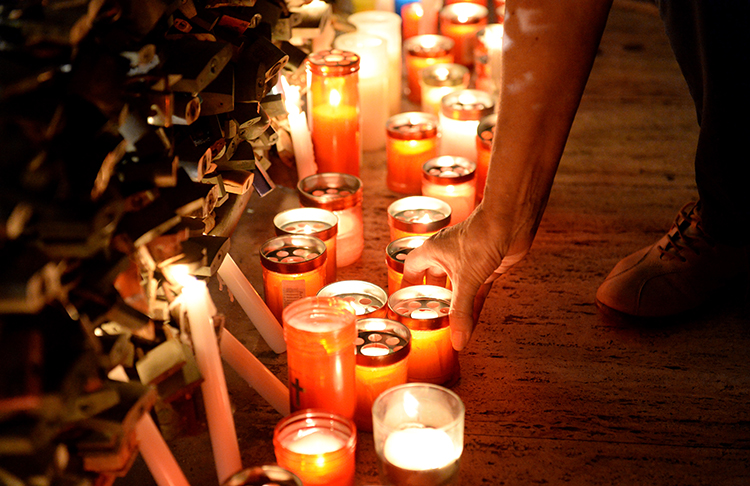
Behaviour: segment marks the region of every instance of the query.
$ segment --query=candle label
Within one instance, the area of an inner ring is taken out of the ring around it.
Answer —
[[[306,296],[306,285],[305,280],[301,279],[302,280],[282,280],[282,298],[284,307]]]

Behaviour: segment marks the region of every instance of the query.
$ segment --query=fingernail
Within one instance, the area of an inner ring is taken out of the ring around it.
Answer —
[[[469,337],[468,333],[461,331],[451,331],[451,339],[453,348],[458,351],[462,350],[466,345],[468,343]]]

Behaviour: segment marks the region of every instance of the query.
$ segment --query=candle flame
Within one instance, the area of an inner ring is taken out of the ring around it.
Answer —
[[[329,104],[334,107],[338,107],[341,102],[341,97],[342,99],[341,93],[337,90],[332,88],[329,94]]]

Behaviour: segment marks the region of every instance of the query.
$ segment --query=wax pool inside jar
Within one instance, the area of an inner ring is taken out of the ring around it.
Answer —
[[[440,211],[429,209],[408,209],[394,214],[395,219],[410,223],[426,224],[442,220],[447,216]]]
[[[296,234],[315,234],[330,229],[332,225],[319,221],[300,221],[286,224],[281,228],[284,232]]]
[[[296,436],[290,438],[283,444],[289,451],[301,454],[323,454],[339,450],[346,444],[343,438],[325,429],[313,428],[299,431]]]

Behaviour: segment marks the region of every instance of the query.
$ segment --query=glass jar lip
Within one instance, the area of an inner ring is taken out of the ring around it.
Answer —
[[[363,343],[355,342],[357,355],[356,364],[360,366],[375,367],[380,367],[394,364],[408,357],[411,347],[411,332],[407,326],[395,320],[386,318],[365,318],[357,321],[358,340],[362,339]],[[361,351],[367,346],[375,343],[366,343],[363,335],[367,337],[373,334],[387,334],[398,338],[398,343],[385,343],[381,345],[388,348],[388,354],[373,356],[367,355]]]
[[[409,236],[396,239],[389,243],[386,248],[386,262],[388,267],[399,273],[403,273],[404,267],[404,261],[396,258],[396,256],[403,253],[407,253],[420,246],[429,238],[429,236],[420,235],[416,236]]]
[[[304,425],[310,426],[314,424],[319,428],[334,432],[344,440],[344,444],[338,449],[326,454],[337,456],[347,454],[356,447],[357,437],[357,430],[353,421],[343,416],[322,409],[310,408],[306,408],[291,413],[279,421],[274,428],[273,438],[273,442],[276,447],[284,447],[283,441],[289,434],[288,428],[300,424],[294,431],[299,430]],[[306,455],[298,452],[290,452],[291,454]],[[286,430],[287,435],[284,435]]]
[[[356,312],[349,303],[343,299],[336,297],[315,295],[304,297],[289,304],[282,310],[282,321],[285,326],[289,326],[303,332],[323,332],[343,330],[352,325],[353,330],[356,319]],[[312,317],[317,316],[337,316],[338,318],[327,323],[324,330],[314,323],[310,323]],[[294,320],[301,315],[306,317],[298,322]]]
[[[445,155],[430,159],[423,164],[422,169],[422,173],[423,179],[431,183],[439,185],[446,185],[460,184],[471,181],[474,178],[477,165],[476,163],[464,157]]]
[[[325,76],[342,76],[355,73],[360,70],[360,56],[354,52],[333,48],[311,53],[307,56],[305,64],[310,73]]]
[[[334,211],[347,209],[362,203],[362,181],[357,177],[350,174],[330,172],[310,175],[304,178],[298,182],[297,186],[300,203],[307,207],[316,207]],[[320,195],[315,193],[321,191]]]
[[[312,271],[324,265],[327,258],[327,247],[321,239],[311,235],[301,235],[285,234],[267,239],[261,246],[259,252],[262,266],[267,270],[283,274],[294,274]],[[278,252],[283,252],[298,256],[303,260],[281,261],[275,258]],[[315,256],[310,256],[315,253]]]
[[[401,140],[418,140],[437,137],[438,131],[438,126],[439,122],[437,116],[423,112],[404,112],[392,116],[387,120],[386,127],[387,134],[391,138]]]
[[[410,196],[400,199],[390,204],[387,210],[389,223],[396,229],[412,233],[433,233],[450,224],[452,210],[449,204],[439,199],[427,196]],[[432,210],[441,213],[444,217],[438,220],[429,222],[408,222],[396,217],[396,215],[407,210]]]
[[[338,297],[348,301],[348,296],[358,295],[364,297],[369,297],[376,303],[380,304],[375,310],[369,313],[365,314],[358,313],[355,305],[355,314],[359,317],[366,316],[385,308],[388,296],[386,292],[380,287],[367,281],[359,280],[342,280],[327,285],[318,291],[317,296]]]
[[[373,403],[373,411],[380,411],[393,395],[416,389],[427,390],[445,395],[451,399],[452,405],[456,409],[457,415],[455,419],[437,428],[444,431],[455,428],[460,422],[464,420],[465,412],[465,405],[457,393],[443,386],[431,383],[421,382],[414,382],[394,386],[383,392],[377,397]]]
[[[447,312],[432,318],[416,318],[400,314],[396,310],[398,304],[406,300],[417,299],[432,299],[446,305],[450,308],[452,297],[452,291],[443,287],[431,285],[418,285],[403,288],[398,290],[389,296],[388,303],[388,318],[401,322],[412,330],[438,330],[449,326],[449,316]]]
[[[319,222],[324,224],[328,227],[312,233],[303,233],[315,236],[324,241],[336,236],[338,231],[338,217],[332,212],[325,209],[314,207],[304,207],[302,208],[294,208],[282,211],[276,214],[273,219],[276,235],[278,236],[290,234],[303,234],[282,229],[288,225],[297,222]]]
[[[458,2],[452,4],[446,5],[439,11],[439,17],[451,23],[467,25],[468,24],[477,24],[487,20],[489,13],[489,9],[485,6],[469,2]]]
[[[407,38],[404,42],[404,48],[407,55],[425,58],[439,57],[449,54],[455,45],[455,41],[451,38],[443,35],[433,34],[422,34]]]
[[[441,114],[447,118],[455,120],[468,120],[477,121],[493,113],[495,108],[495,100],[491,94],[482,90],[472,89],[460,89],[447,94],[441,99]]]

